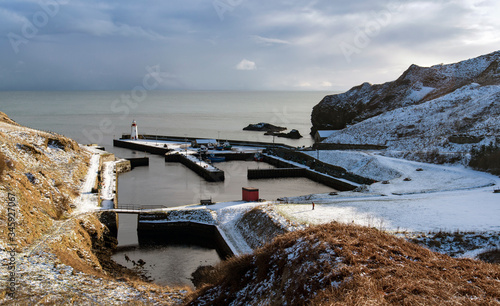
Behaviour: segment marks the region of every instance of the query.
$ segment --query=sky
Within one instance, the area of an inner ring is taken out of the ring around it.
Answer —
[[[120,0],[1,0],[0,5],[0,90],[131,90],[135,88],[166,90],[302,90],[343,91],[364,82],[375,84],[395,80],[412,64],[427,66],[443,63],[451,63],[500,50],[500,2],[496,0],[418,0],[392,0],[384,1],[362,0],[343,1],[333,0],[281,0],[277,1],[249,0],[146,0],[139,1]]]

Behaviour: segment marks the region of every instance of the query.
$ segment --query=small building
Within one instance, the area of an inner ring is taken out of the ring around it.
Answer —
[[[192,142],[192,146],[195,148],[198,148],[202,146],[202,145],[206,147],[213,147],[217,144],[217,140],[213,139],[197,139]]]
[[[315,142],[320,142],[324,140],[334,133],[336,131],[334,130],[318,130],[315,135],[314,138]]]
[[[139,139],[138,128],[137,129],[137,124],[135,120],[133,120],[131,127],[131,134],[130,139],[135,140]]]
[[[242,190],[242,200],[248,202],[258,202],[259,200],[259,189],[250,187],[243,187]]]

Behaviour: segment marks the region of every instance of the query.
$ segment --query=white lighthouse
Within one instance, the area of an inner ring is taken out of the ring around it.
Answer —
[[[131,134],[130,139],[137,140],[139,137],[138,131],[137,124],[135,120],[133,120],[131,127]]]

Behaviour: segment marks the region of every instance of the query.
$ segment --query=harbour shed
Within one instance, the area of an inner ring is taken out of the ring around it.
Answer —
[[[259,189],[250,187],[243,187],[242,190],[242,200],[248,202],[255,202],[259,201]]]

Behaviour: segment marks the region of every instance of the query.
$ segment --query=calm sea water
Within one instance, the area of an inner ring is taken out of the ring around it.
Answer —
[[[148,92],[144,100],[139,103],[127,99],[131,92],[0,92],[0,109],[17,122],[33,128],[52,131],[71,137],[81,143],[98,143],[120,157],[144,157],[145,153],[112,147],[112,139],[129,132],[132,119],[137,121],[140,133],[174,136],[188,136],[272,142],[272,137],[265,136],[260,132],[243,131],[242,128],[251,123],[266,122],[299,130],[305,137],[300,140],[276,139],[276,141],[295,146],[312,145],[312,140],[309,135],[311,109],[328,93],[322,92]],[[139,167],[119,177],[118,199],[120,203],[148,205],[164,205],[170,207],[196,203],[201,199],[211,198],[217,202],[241,200],[241,187],[253,186],[260,189],[260,197],[269,200],[284,196],[293,196],[333,191],[327,187],[302,178],[247,181],[246,174],[248,168],[270,167],[265,164],[254,162],[234,162],[222,163],[217,166],[226,172],[226,181],[221,183],[207,182],[179,163],[165,163],[162,157],[148,154],[150,161],[150,167]],[[186,245],[119,251],[112,257],[118,262],[133,268],[133,263],[125,260],[125,255],[136,262],[140,259],[145,261],[144,272],[158,283],[164,285],[191,285],[190,276],[199,265],[211,265],[220,261],[216,250]],[[137,215],[120,215],[118,239],[120,246],[134,246],[138,245],[137,232]]]
[[[278,137],[276,141],[296,146],[309,145],[313,142],[308,133],[311,127],[310,116],[313,106],[321,100],[328,92],[236,92],[230,91],[162,92],[148,92],[142,97],[134,99],[131,92],[95,91],[97,92],[0,92],[0,109],[20,124],[39,129],[57,132],[72,138],[81,143],[97,143],[109,147],[113,138],[129,132],[132,119],[137,121],[140,133],[174,136],[188,136],[273,142],[271,137],[258,132],[242,131],[242,128],[251,123],[266,122],[300,131],[304,138],[299,140],[290,140]]]

